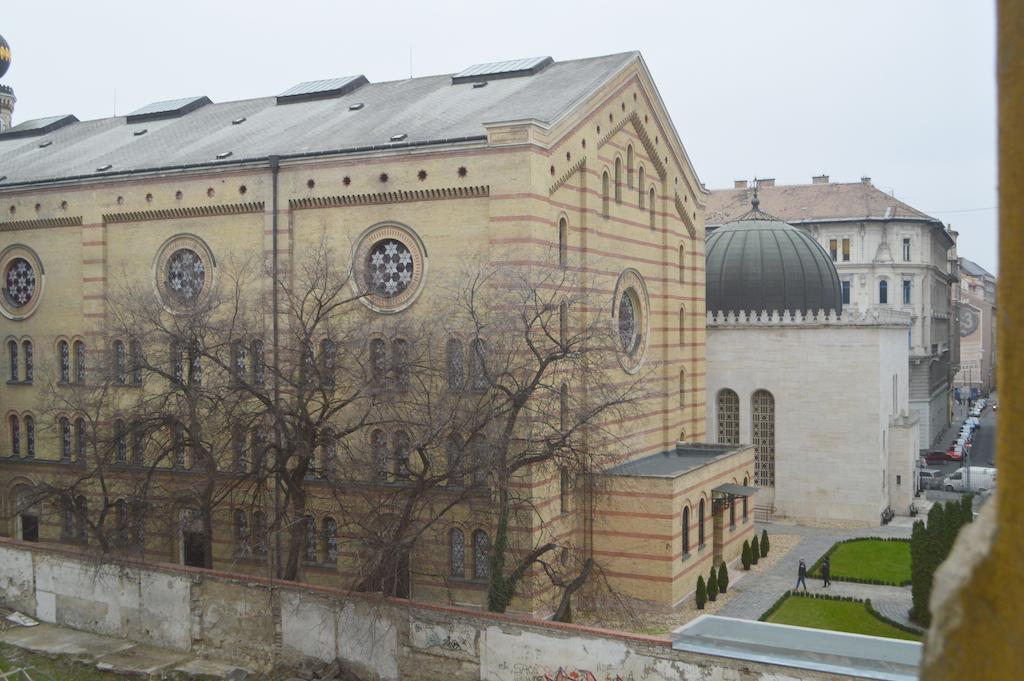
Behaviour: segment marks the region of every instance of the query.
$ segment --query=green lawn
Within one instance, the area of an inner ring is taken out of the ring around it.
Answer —
[[[885,541],[874,539],[864,539],[837,544],[831,552],[831,574],[833,578],[848,577],[867,580],[873,579],[898,585],[908,582],[911,578],[910,547],[909,542],[897,541]],[[813,576],[820,577],[820,568]]]
[[[108,672],[102,672],[93,667],[75,663],[68,657],[52,658],[42,655],[32,653],[0,642],[0,671],[7,671],[21,667],[26,668],[34,681],[128,681],[129,677]],[[138,677],[131,677],[133,681],[138,681]]]
[[[922,640],[920,636],[903,631],[877,618],[868,611],[864,603],[800,597],[789,597],[782,604],[768,619],[769,622],[852,633],[916,641]]]

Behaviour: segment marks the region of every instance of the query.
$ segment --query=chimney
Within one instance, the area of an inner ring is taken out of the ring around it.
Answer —
[[[827,175],[812,176],[812,184],[829,184],[829,176]]]
[[[775,178],[763,178],[761,179],[757,179],[756,183],[758,187],[775,187]]]
[[[0,85],[0,131],[4,131],[12,127],[12,116],[16,99],[12,87],[5,85]]]
[[[867,176],[862,176],[860,179],[863,184],[870,185],[871,183],[871,178]]]
[[[734,180],[734,189],[747,189],[747,180]]]

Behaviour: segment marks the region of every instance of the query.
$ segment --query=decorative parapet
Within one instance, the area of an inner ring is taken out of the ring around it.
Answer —
[[[190,218],[216,217],[220,216],[262,212],[264,208],[264,201],[230,204],[222,204],[203,206],[180,207],[165,209],[108,213],[103,215],[104,222],[108,224],[138,222],[158,220]]]
[[[708,311],[706,317],[706,327],[734,328],[741,327],[841,326],[902,326],[909,327],[911,323],[911,313],[884,308],[874,307],[861,311],[855,306],[843,309],[840,315],[834,310],[827,311],[823,310],[804,312],[779,311],[741,312]]]
[[[24,220],[4,221],[0,222],[0,231],[9,231],[60,227],[79,226],[83,224],[83,220],[82,216],[75,216],[71,217],[62,217]]]

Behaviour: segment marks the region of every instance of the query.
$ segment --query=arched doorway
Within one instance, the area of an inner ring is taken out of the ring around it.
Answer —
[[[39,532],[40,520],[39,503],[32,488],[27,486],[19,486],[14,491],[15,538],[25,541],[39,542]]]

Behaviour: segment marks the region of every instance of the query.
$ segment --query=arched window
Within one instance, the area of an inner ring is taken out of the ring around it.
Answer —
[[[79,418],[75,420],[75,441],[76,463],[84,464],[86,458],[87,438],[86,426],[84,419]]]
[[[452,433],[448,438],[446,444],[447,472],[449,485],[460,486],[464,484],[464,476],[462,460],[462,451],[463,445],[461,436],[457,433]]]
[[[380,338],[375,338],[370,340],[371,383],[372,387],[379,390],[383,390],[386,386],[386,348],[385,341]]]
[[[558,228],[559,266],[563,268],[567,266],[567,222],[564,217],[559,219]]]
[[[183,468],[186,464],[186,439],[183,425],[180,422],[174,421],[171,427],[171,432],[173,448],[173,466],[176,468]]]
[[[755,480],[757,485],[767,487],[774,486],[775,472],[774,468],[775,458],[775,406],[773,394],[765,390],[757,390],[753,395],[751,400],[752,418],[752,439],[755,450]]]
[[[263,359],[263,351],[264,347],[261,339],[254,339],[250,342],[249,355],[250,353],[251,380],[254,385],[258,386],[262,386],[264,382],[264,373],[265,367]]]
[[[634,184],[634,152],[633,147],[630,143],[627,148],[626,176],[628,188],[633,188]]]
[[[312,516],[307,515],[303,517],[303,526],[305,530],[304,553],[304,560],[308,563],[317,563],[317,536],[315,520]]]
[[[679,313],[678,327],[679,331],[679,343],[680,347],[685,346],[686,340],[686,331],[685,327],[686,319],[686,311],[685,306],[680,306]]]
[[[638,181],[637,185],[638,189],[638,202],[639,208],[643,209],[645,206],[645,169],[641,166],[638,171]]]
[[[142,425],[138,422],[133,422],[131,426],[131,464],[135,466],[142,466],[144,459],[145,435]]]
[[[486,532],[477,529],[473,534],[474,579],[488,579],[490,572],[489,557],[490,559],[490,539]]]
[[[685,369],[681,369],[679,373],[679,406],[682,410],[686,408],[686,375]]]
[[[73,505],[67,498],[61,498],[59,502],[59,509],[61,517],[61,529],[60,540],[63,542],[69,542],[74,541],[75,537],[74,528],[74,512]]]
[[[337,535],[337,522],[331,517],[325,517],[322,521],[322,553],[325,563],[336,564],[338,558]]]
[[[610,182],[607,170],[605,170],[602,179],[602,214],[606,219],[609,215],[610,193]]]
[[[569,470],[565,467],[559,468],[559,487],[560,509],[560,513],[564,514],[569,512],[570,508],[570,498],[571,484]]]
[[[198,339],[192,339],[189,344],[189,385],[201,385],[202,381],[202,352],[200,343]]]
[[[234,461],[233,470],[238,473],[248,473],[248,464],[245,454],[245,431],[244,426],[235,424],[232,429],[232,454]]]
[[[129,540],[128,505],[124,499],[117,499],[114,504],[115,516],[115,544],[123,548],[128,546]]]
[[[337,467],[338,463],[337,450],[337,439],[336,435],[332,429],[326,429],[322,437],[322,441],[323,459],[321,468],[323,475],[329,479],[334,479],[337,475]]]
[[[9,382],[19,382],[19,356],[18,343],[14,340],[10,340],[8,343],[9,355]]]
[[[567,349],[568,343],[568,306],[567,302],[563,300],[559,306],[559,340],[560,346],[563,351]]]
[[[33,383],[34,369],[33,346],[31,340],[26,340],[22,342],[23,355],[24,353],[25,372],[24,381],[27,383]]]
[[[678,264],[678,269],[679,283],[684,285],[685,281],[685,246],[681,244],[679,247]]]
[[[336,344],[332,339],[326,338],[321,340],[320,345],[320,368],[322,385],[327,388],[333,388],[335,385],[335,376],[337,352]]]
[[[235,557],[247,557],[251,552],[250,535],[247,513],[241,509],[235,509],[233,513],[234,521]]]
[[[231,365],[233,377],[240,383],[245,381],[247,377],[247,349],[243,341],[239,340],[234,340],[231,345]]]
[[[742,502],[742,516],[745,523],[748,518],[748,497],[743,495]],[[748,486],[750,480],[746,477],[744,477],[743,482],[743,486]]]
[[[727,388],[719,391],[716,400],[717,440],[718,444],[739,444],[739,402],[738,395],[733,391]]]
[[[393,477],[397,480],[406,480],[409,476],[409,460],[411,449],[411,440],[407,431],[400,429],[395,432],[392,439],[393,444],[391,470]]]
[[[124,421],[120,419],[114,421],[114,463],[119,464],[123,464],[127,463],[127,435]]]
[[[371,433],[370,440],[372,460],[374,469],[374,475],[377,480],[386,481],[388,477],[388,457],[386,437],[382,429],[374,429]]]
[[[489,472],[489,452],[486,439],[480,434],[473,436],[469,443],[469,448],[472,459],[472,480],[473,484],[479,486],[486,485]]]
[[[485,392],[489,385],[489,380],[486,368],[486,345],[482,339],[477,338],[472,341],[470,349],[471,351],[471,375],[472,389],[476,392]]]
[[[21,455],[20,421],[17,416],[13,414],[8,417],[9,428],[11,440],[11,455],[16,457]]]
[[[391,344],[392,371],[395,378],[395,386],[397,390],[405,390],[409,387],[411,371],[408,344],[404,339],[395,339]]]
[[[88,515],[87,502],[85,497],[80,495],[75,498],[74,503],[75,533],[78,542],[85,545],[88,541],[89,528],[88,523]]]
[[[143,355],[141,341],[133,337],[129,342],[129,368],[131,376],[131,383],[139,386],[142,382]]]
[[[461,391],[465,384],[465,361],[463,345],[459,339],[453,337],[448,339],[446,346],[446,362],[448,386],[449,390],[454,391]]]
[[[652,187],[649,192],[649,198],[650,202],[649,209],[649,213],[650,229],[656,229],[656,197],[654,188]]]
[[[450,552],[449,563],[449,573],[452,578],[465,579],[465,540],[463,532],[456,528],[452,528],[449,533],[449,548]]]
[[[184,380],[184,356],[183,351],[180,345],[176,340],[172,340],[169,345],[169,357],[170,373],[173,383],[179,385],[183,384]]]
[[[690,521],[690,513],[689,506],[687,505],[683,507],[682,516],[682,551],[684,559],[689,554],[690,550],[690,535],[689,531]]]
[[[888,297],[887,293],[888,285],[887,280],[881,279],[878,286],[879,290],[879,304],[888,304]]]
[[[705,500],[702,498],[699,503],[698,514],[698,547],[701,548],[705,545]]]
[[[267,524],[265,512],[257,510],[253,515],[253,524],[251,540],[252,542],[254,555],[258,557],[262,557],[266,556],[268,552],[267,533]]]
[[[126,383],[127,379],[127,357],[125,345],[123,341],[119,339],[113,342],[112,352],[113,368],[113,382],[118,385],[122,385]]]
[[[26,453],[28,458],[34,458],[35,454],[35,438],[34,417],[30,415],[26,415],[24,418],[25,423],[26,443]]]
[[[68,418],[64,417],[59,417],[59,426],[61,441],[61,461],[66,462],[70,461],[71,456],[72,444],[71,424]]]
[[[61,340],[58,344],[58,349],[60,373],[60,383],[69,383],[71,379],[70,360],[70,356],[69,345],[67,341]]]
[[[735,510],[735,506],[736,498],[731,498],[729,505],[729,522],[730,528],[735,528],[736,523]]]
[[[73,348],[74,352],[75,383],[81,384],[85,384],[86,366],[86,347],[83,341],[75,341]]]
[[[614,165],[614,177],[615,199],[616,203],[621,203],[622,199],[622,180],[621,176],[622,172],[622,163],[621,158],[616,157]]]

